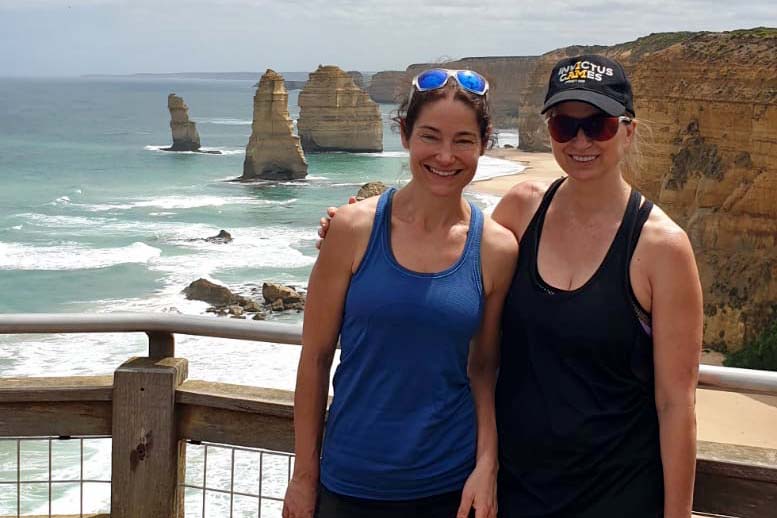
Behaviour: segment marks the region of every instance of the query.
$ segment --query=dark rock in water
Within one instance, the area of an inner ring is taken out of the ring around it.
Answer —
[[[271,303],[270,306],[273,312],[274,311],[283,311],[286,309],[285,307],[282,299],[277,299]]]
[[[304,297],[291,287],[273,283],[263,283],[262,292],[265,302],[272,305],[279,300],[284,304],[293,304],[304,303]],[[272,309],[276,310],[274,305]]]
[[[369,182],[361,186],[359,190],[356,195],[357,200],[362,200],[369,197],[378,196],[384,192],[388,188],[384,183],[377,181],[379,182]]]
[[[509,144],[504,144],[502,147],[506,149],[513,149],[514,147],[513,145]]]
[[[254,320],[265,320],[266,318],[265,314],[263,313],[257,313],[251,318]]]
[[[198,300],[203,301],[215,306],[227,306],[235,304],[245,304],[247,300],[245,297],[235,294],[225,287],[201,278],[193,282],[182,291],[189,300]]]
[[[222,244],[230,243],[233,239],[230,233],[222,229],[216,236],[212,236],[204,239],[205,241],[213,243]]]

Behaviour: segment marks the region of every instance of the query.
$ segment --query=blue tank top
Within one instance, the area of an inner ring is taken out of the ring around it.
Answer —
[[[484,215],[471,203],[470,225],[463,253],[454,265],[439,273],[421,273],[408,270],[396,261],[390,246],[392,189],[380,196],[368,246],[361,264],[352,277],[346,297],[340,340],[341,352],[333,383],[334,395],[326,425],[321,464],[321,483],[330,491],[352,497],[377,500],[400,500],[420,498],[461,489],[475,464],[476,444],[476,419],[467,371],[469,343],[479,328],[484,303],[480,259],[480,245]]]

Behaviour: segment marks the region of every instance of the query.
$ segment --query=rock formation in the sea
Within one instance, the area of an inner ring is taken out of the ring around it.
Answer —
[[[395,103],[400,95],[404,94],[409,90],[411,77],[404,71],[382,71],[372,75],[367,91],[371,99],[378,103]]]
[[[268,69],[261,79],[254,98],[252,133],[247,146],[243,174],[241,180],[263,179],[276,180],[285,180],[302,178],[307,175],[307,166],[299,140],[292,132],[293,125],[288,112],[288,95],[281,75],[272,70]]]
[[[383,150],[383,129],[381,115],[378,105],[362,90],[354,84],[353,79],[345,72],[336,66],[319,66],[317,70],[310,74],[308,82],[299,95],[300,115],[297,126],[303,149],[307,152],[334,151],[363,152],[376,152]]]
[[[182,98],[171,92],[168,97],[168,107],[171,118],[170,125],[172,133],[173,145],[165,150],[170,151],[198,151],[200,148],[200,138],[195,123],[189,120],[188,111],[188,107]]]
[[[363,89],[365,88],[365,84],[364,77],[362,73],[358,71],[347,71],[346,73],[351,77],[354,83],[358,88]]]
[[[280,311],[292,309],[296,310],[300,310],[304,309],[305,300],[304,296],[291,287],[280,284],[270,283],[263,283],[262,292],[266,305],[268,305],[272,311]]]
[[[242,305],[248,303],[248,298],[235,294],[226,287],[214,283],[206,279],[200,278],[192,283],[183,290],[183,292],[187,299],[203,301],[215,306]]]
[[[389,188],[382,182],[377,181],[375,182],[369,182],[361,186],[359,190],[356,195],[357,200],[362,200],[374,196],[378,196]]]

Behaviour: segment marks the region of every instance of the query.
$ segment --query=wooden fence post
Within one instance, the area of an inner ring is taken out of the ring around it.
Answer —
[[[188,372],[188,361],[182,358],[131,358],[118,368],[114,375],[112,425],[112,467],[111,518],[166,518],[183,516],[182,495],[177,492],[177,482],[185,464],[185,443],[177,440],[175,404],[175,389],[186,379]]]

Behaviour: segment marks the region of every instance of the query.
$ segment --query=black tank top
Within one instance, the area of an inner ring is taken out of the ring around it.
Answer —
[[[569,291],[557,289],[542,281],[537,268],[537,253],[546,212],[563,179],[551,185],[521,240],[517,270],[505,303],[502,328],[501,363],[496,396],[500,454],[499,489],[499,518],[530,517],[661,517],[663,505],[663,481],[654,393],[652,340],[649,329],[649,317],[635,300],[630,281],[629,266],[639,235],[653,205],[648,200],[640,207],[641,195],[633,189],[618,231],[600,267],[582,287]]]

